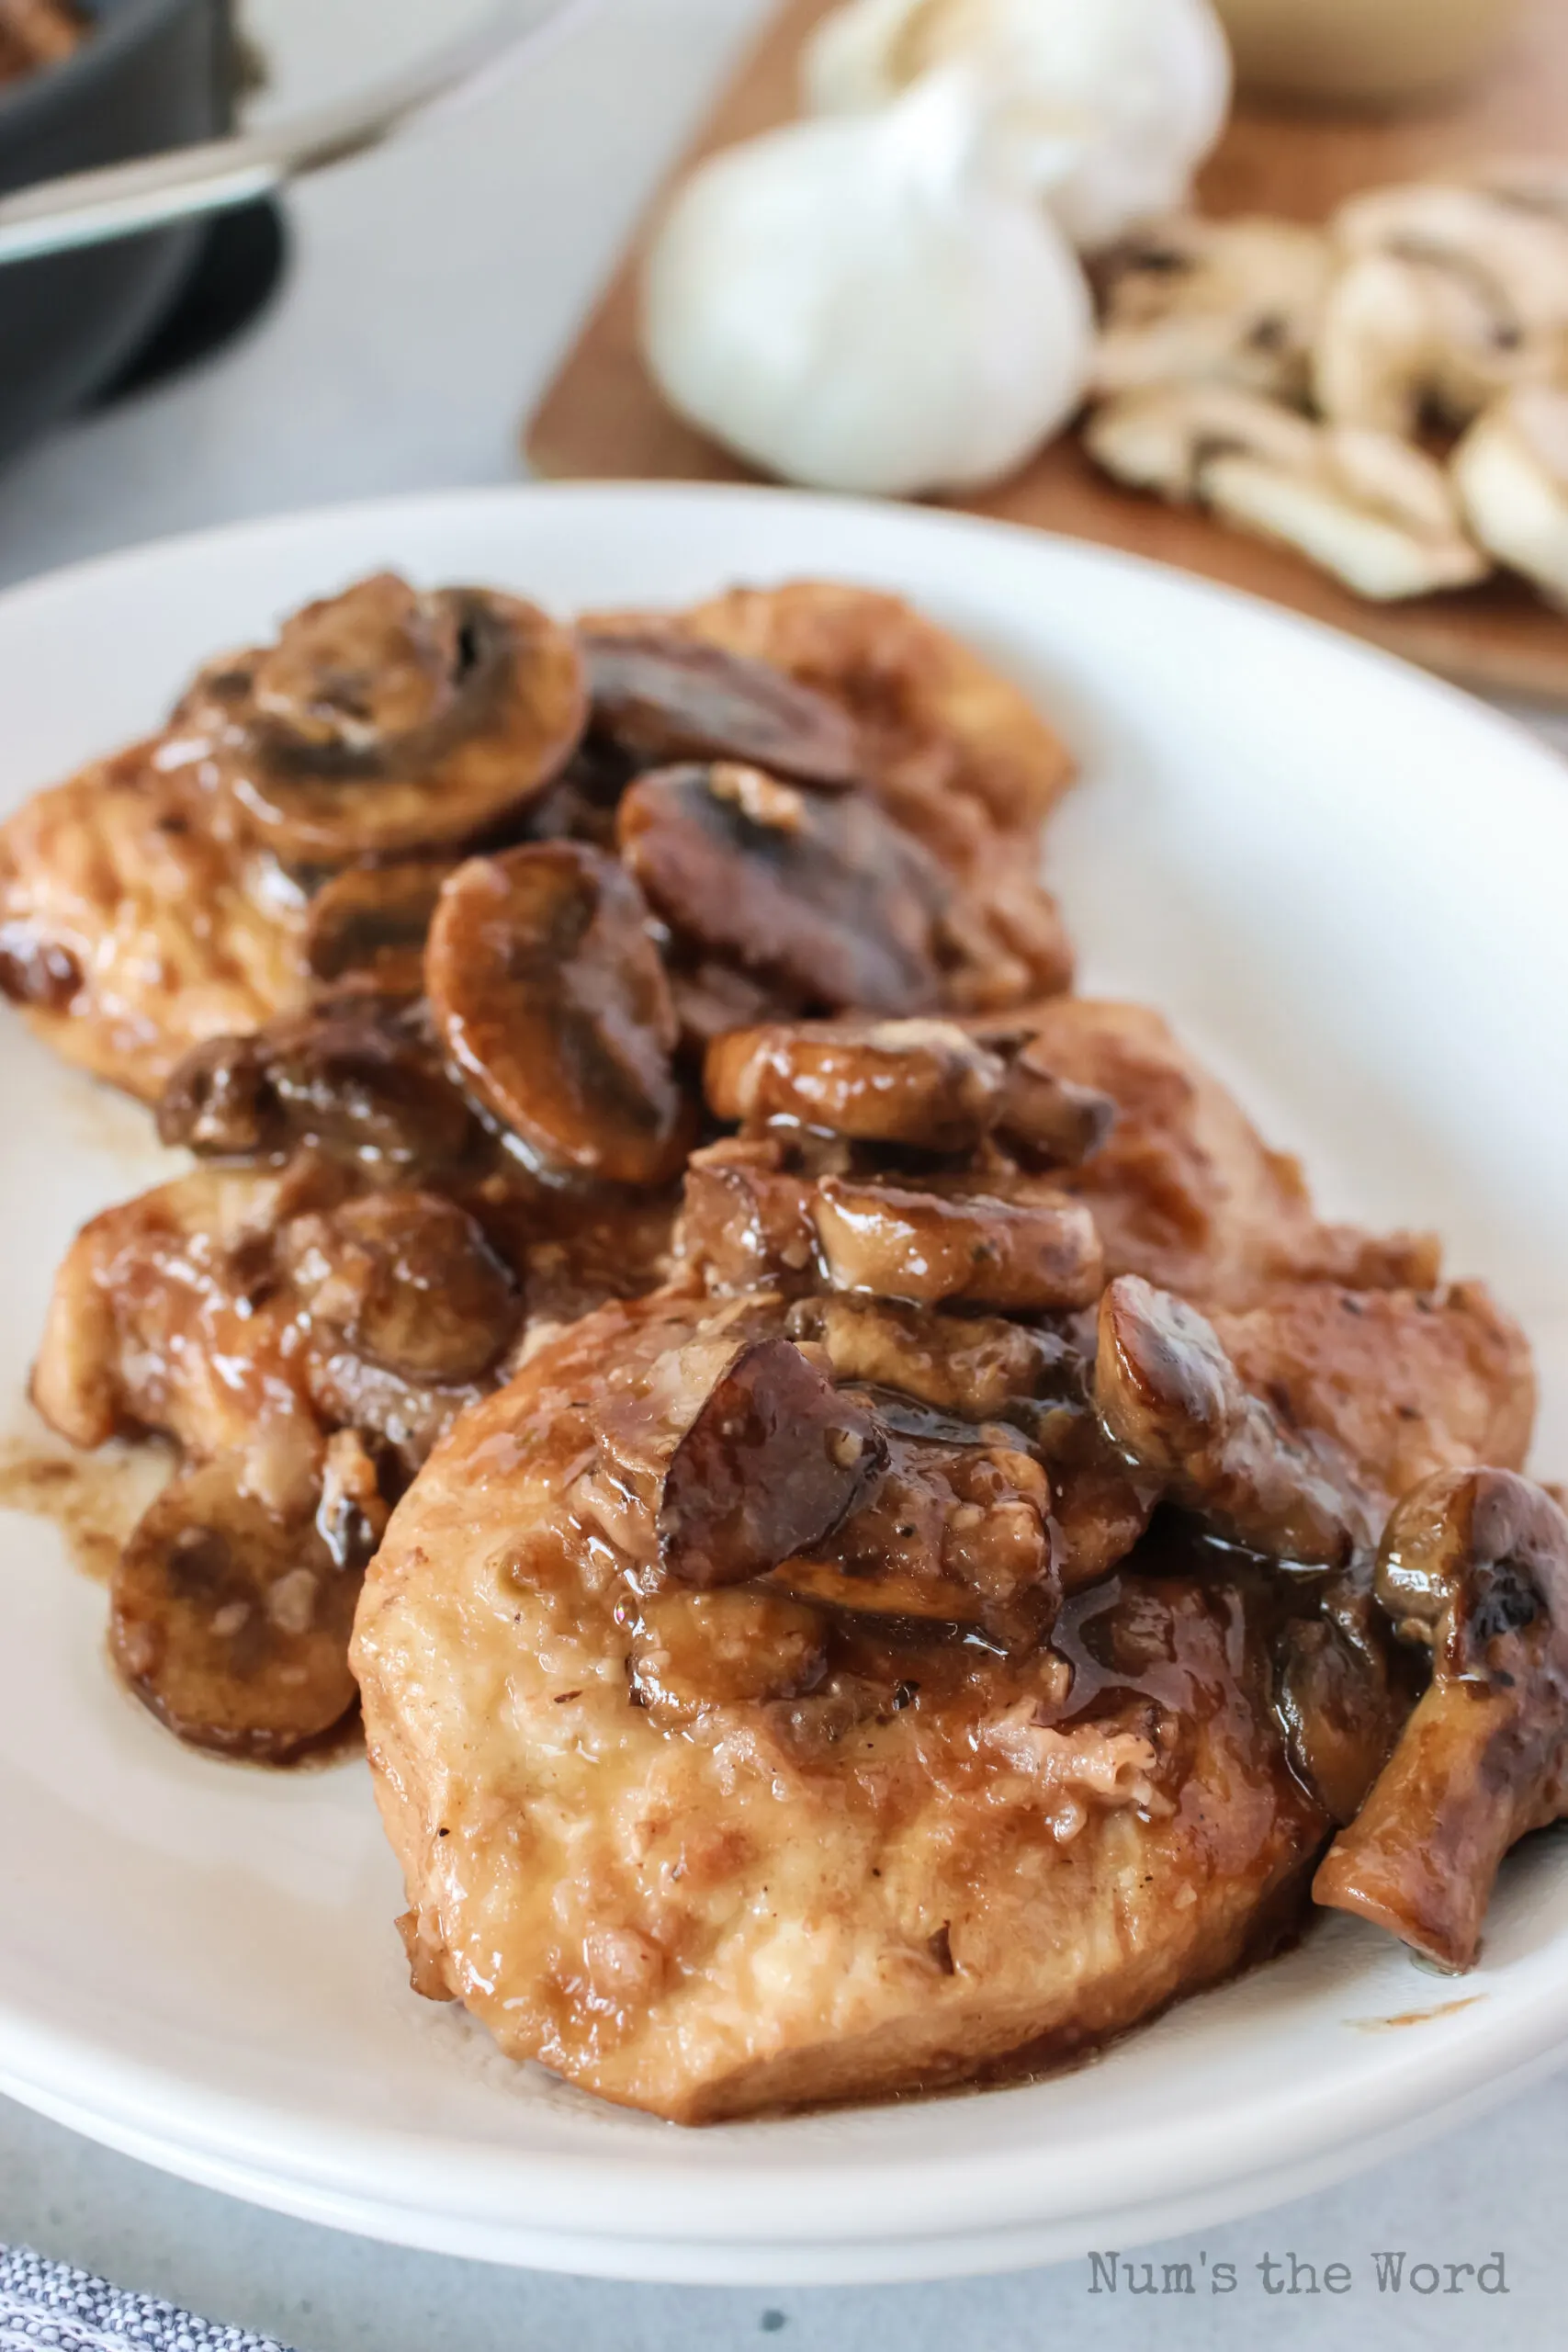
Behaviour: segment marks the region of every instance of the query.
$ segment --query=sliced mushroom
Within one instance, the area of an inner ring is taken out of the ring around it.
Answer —
[[[637,780],[620,806],[618,831],[624,859],[655,909],[689,953],[736,966],[781,992],[786,1003],[808,1009],[911,1012],[934,1003],[941,992],[933,929],[952,890],[936,862],[863,793],[823,794],[781,782],[755,767],[721,763],[655,772]]]
[[[1048,1052],[1039,1040],[1028,1035],[1010,1057],[996,1124],[1000,1136],[1031,1164],[1077,1169],[1094,1157],[1109,1138],[1118,1115],[1114,1098],[1100,1091],[1060,1077],[1050,1066]]]
[[[890,1461],[872,1495],[848,1517],[829,1544],[784,1561],[771,1581],[798,1598],[861,1614],[982,1628],[1003,1647],[1021,1651],[1035,1646],[1047,1632],[1061,1599],[1051,1559],[1050,1485],[1041,1464],[1002,1430],[959,1430],[956,1444],[895,1430],[889,1437]],[[919,1414],[910,1414],[911,1430],[920,1426]]]
[[[346,1651],[361,1578],[355,1569],[339,1565],[310,1518],[280,1519],[235,1485],[231,1469],[220,1462],[188,1471],[171,1484],[145,1515],[123,1552],[111,1586],[111,1650],[130,1690],[180,1738],[196,1747],[276,1762],[285,1761],[328,1736],[355,1706],[357,1694]]]
[[[899,822],[957,871],[964,867],[967,852],[1001,831],[1032,835],[1073,778],[1073,754],[1019,686],[994,670],[965,644],[899,598],[840,582],[807,580],[770,588],[734,588],[681,616],[681,628],[700,639],[771,664],[846,708],[855,725],[873,786]]]
[[[1294,1769],[1337,1826],[1353,1820],[1391,1753],[1410,1702],[1392,1682],[1383,1648],[1370,1623],[1366,1586],[1341,1578],[1316,1615],[1292,1618],[1281,1631],[1277,1656],[1276,1704]]]
[[[950,1199],[936,1192],[827,1177],[817,1185],[810,1210],[830,1286],[930,1305],[951,1301],[1024,1312],[1082,1307],[1098,1296],[1103,1278],[1103,1257],[1092,1216],[1081,1204],[1041,1189],[1033,1199],[1002,1199],[981,1188]]]
[[[840,1394],[794,1342],[775,1337],[747,1347],[717,1382],[673,1453],[665,1478],[658,1519],[660,1564],[676,1582],[705,1589],[749,1581],[829,1536],[878,1477],[887,1459],[886,1439],[864,1406]]]
[[[1107,471],[1131,486],[1206,504],[1222,519],[1258,536],[1288,544],[1369,600],[1395,600],[1474,583],[1489,571],[1487,560],[1464,532],[1452,487],[1443,469],[1421,451],[1387,433],[1352,427],[1323,428],[1270,403],[1224,387],[1179,386],[1128,395],[1100,409],[1086,430],[1087,446]]]
[[[1333,219],[1330,231],[1340,250],[1354,256],[1391,255],[1465,282],[1491,321],[1492,365],[1539,376],[1556,371],[1562,360],[1568,327],[1568,222],[1547,203],[1527,203],[1484,182],[1421,182],[1379,187],[1349,199]]]
[[[995,1317],[963,1317],[881,1298],[831,1295],[799,1301],[789,1312],[789,1333],[823,1348],[836,1382],[898,1390],[938,1410],[979,1420],[1000,1420],[1013,1408],[1075,1382],[1078,1359],[1065,1336]]]
[[[637,1701],[660,1723],[683,1721],[708,1706],[794,1698],[813,1690],[826,1671],[826,1627],[819,1612],[780,1593],[750,1586],[703,1591],[665,1591],[643,1599],[627,1661],[631,1688]]]
[[[689,1108],[671,1065],[678,1032],[666,976],[649,933],[647,908],[636,886],[611,857],[584,844],[558,841],[468,861],[445,887],[430,933],[426,967],[432,1010],[451,1062],[484,1108],[506,1127],[540,1169],[641,1185],[661,1183],[680,1167],[691,1133]]]
[[[419,859],[370,867],[351,867],[330,878],[310,902],[304,940],[306,963],[314,980],[331,989],[362,982],[389,994],[413,997],[423,993],[424,944],[442,885],[455,868],[450,860]]]
[[[1141,1468],[1164,1479],[1169,1498],[1198,1514],[1223,1537],[1269,1555],[1302,1565],[1343,1566],[1370,1542],[1368,1507],[1348,1462],[1329,1442],[1289,1430],[1268,1403],[1247,1391],[1211,1324],[1190,1305],[1134,1276],[1122,1276],[1108,1286],[1100,1304],[1094,1392],[1097,1411],[1109,1438]]]
[[[1002,1061],[954,1024],[928,1019],[776,1024],[722,1035],[709,1049],[705,1065],[705,1091],[715,1115],[757,1127],[780,1119],[853,1139],[904,1143],[940,1152],[968,1150],[981,1139],[996,1118],[1006,1074]]]
[[[686,1169],[682,1208],[676,1237],[677,1255],[685,1265],[700,1273],[708,1291],[723,1294],[766,1285],[790,1291],[818,1280],[816,1230],[810,1214],[812,1186],[808,1179],[784,1169],[782,1150],[774,1141],[750,1143],[735,1139],[694,1153]]]
[[[1512,1472],[1480,1469],[1442,1475],[1418,1487],[1399,1504],[1385,1531],[1376,1573],[1377,1596],[1402,1639],[1431,1648],[1432,1678],[1360,1812],[1337,1838],[1313,1882],[1315,1901],[1370,1918],[1443,1966],[1462,1971],[1476,1958],[1486,1908],[1502,1859],[1518,1838],[1562,1816],[1568,1801],[1568,1519],[1542,1489]]]
[[[1282,220],[1247,216],[1222,220],[1184,216],[1155,223],[1111,255],[1106,268],[1102,326],[1093,363],[1092,388],[1100,396],[1189,379],[1224,383],[1293,401],[1306,393],[1312,347],[1333,269],[1332,247],[1322,231]]]
[[[375,1194],[291,1220],[280,1237],[278,1255],[316,1331],[339,1334],[346,1346],[374,1364],[414,1383],[459,1383],[477,1379],[493,1365],[514,1336],[522,1310],[515,1285],[470,1216],[439,1195],[402,1190]]]
[[[1462,424],[1500,391],[1537,368],[1511,312],[1487,280],[1434,257],[1369,251],[1350,260],[1338,276],[1325,309],[1315,356],[1314,394],[1328,422],[1411,438],[1429,415],[1449,425]]]
[[[1484,548],[1502,563],[1524,575],[1557,605],[1568,605],[1568,389],[1540,386],[1515,390],[1486,410],[1461,440],[1451,460],[1454,480],[1469,526]]]
[[[843,708],[768,663],[735,654],[672,628],[589,628],[580,632],[588,669],[593,727],[643,768],[692,761],[733,760],[818,786],[848,786],[859,776],[860,747],[853,722]]]
[[[1227,386],[1199,383],[1165,383],[1108,400],[1090,417],[1084,437],[1091,455],[1115,480],[1179,503],[1203,498],[1208,470],[1217,459],[1244,457],[1292,472],[1307,473],[1315,462],[1319,436],[1309,419],[1268,399]]]
[[[327,865],[462,844],[534,799],[561,769],[583,730],[588,703],[577,639],[535,606],[492,591],[459,587],[422,595],[395,575],[380,574],[292,616],[272,648],[231,659],[203,674],[175,717],[176,726],[208,750],[218,780],[245,827],[283,859]]]
[[[326,1001],[310,1012],[274,1021],[253,1036],[215,1038],[189,1053],[172,1074],[158,1109],[158,1134],[166,1144],[185,1146],[204,1157],[284,1159],[304,1146],[380,1170],[434,1170],[457,1163],[473,1144],[476,1123],[429,1044],[419,1011],[378,994],[355,992]]]

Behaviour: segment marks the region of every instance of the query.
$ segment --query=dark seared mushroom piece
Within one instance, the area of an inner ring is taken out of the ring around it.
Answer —
[[[542,1170],[638,1185],[662,1183],[680,1168],[692,1136],[693,1111],[672,1070],[677,1025],[667,982],[638,889],[613,859],[584,844],[558,841],[468,861],[445,887],[431,931],[425,963],[431,1007],[451,1064],[482,1108],[516,1138],[529,1160]]]
[[[455,1166],[473,1146],[479,1130],[467,1104],[444,1070],[417,1007],[371,991],[351,991],[300,1015],[284,1016],[251,1036],[216,1038],[192,1050],[172,1073],[157,1112],[160,1138],[208,1157],[282,1160],[306,1146],[375,1170],[400,1173]]]
[[[346,1653],[365,1557],[338,1559],[311,1516],[278,1517],[237,1487],[230,1466],[218,1462],[189,1470],[172,1482],[146,1513],[123,1551],[111,1585],[110,1651],[129,1687],[180,1739],[195,1747],[279,1764],[321,1742],[352,1712],[358,1700]]]
[[[968,1151],[981,1141],[995,1120],[1007,1078],[1003,1063],[953,1023],[926,1018],[777,1023],[723,1035],[709,1047],[705,1063],[705,1092],[715,1116],[756,1129],[778,1120],[861,1141],[899,1143],[939,1153]]]
[[[951,883],[933,859],[863,792],[829,793],[785,783],[753,766],[718,763],[660,770],[637,779],[621,802],[616,831],[624,861],[688,960],[727,964],[764,983],[785,1009],[908,1013],[937,1004],[942,989],[936,956],[937,921],[951,897]]]
[[[932,1305],[949,1301],[1021,1313],[1080,1308],[1098,1297],[1103,1279],[1103,1254],[1092,1216],[1081,1204],[1040,1187],[1033,1198],[1003,1198],[985,1188],[984,1180],[947,1195],[935,1190],[824,1176],[815,1188],[809,1207],[830,1287]]]
[[[1352,1821],[1387,1760],[1410,1707],[1412,1695],[1391,1671],[1382,1628],[1374,1620],[1370,1589],[1359,1562],[1355,1571],[1332,1582],[1316,1614],[1292,1616],[1283,1625],[1276,1645],[1275,1704],[1293,1767],[1337,1826]]]
[[[1013,1653],[1032,1650],[1045,1637],[1061,1600],[1050,1532],[1051,1489],[1047,1475],[1013,1430],[993,1425],[966,1426],[914,1403],[879,1392],[870,1400],[886,1433],[888,1462],[874,1488],[829,1539],[783,1562],[769,1581],[798,1599],[865,1617],[979,1629],[997,1645]]]
[[[1001,1419],[1017,1410],[1026,1420],[1035,1418],[1036,1400],[1058,1391],[1068,1392],[1077,1381],[1077,1359],[1064,1333],[995,1317],[964,1317],[873,1296],[830,1294],[799,1300],[788,1312],[788,1335],[823,1350],[837,1383],[896,1389],[937,1410],[978,1421]]]
[[[423,992],[424,945],[442,885],[456,867],[453,860],[409,858],[385,865],[350,867],[331,877],[311,899],[307,918],[304,944],[305,959],[313,982],[330,991],[359,984],[393,996],[417,997]]]
[[[1568,1811],[1568,1517],[1540,1487],[1512,1472],[1485,1468],[1440,1474],[1404,1497],[1388,1522],[1376,1569],[1376,1595],[1401,1639],[1431,1649],[1431,1679],[1359,1815],[1336,1839],[1313,1882],[1315,1902],[1371,1919],[1444,1967],[1463,1971],[1474,1962],[1496,1872],[1510,1846]]]
[[[796,1553],[826,1539],[879,1477],[887,1457],[886,1439],[864,1406],[840,1392],[795,1344],[782,1337],[757,1341],[741,1351],[710,1393],[677,1447],[666,1470],[658,1519],[660,1566],[675,1583],[704,1589],[751,1581]]]
[[[1307,1566],[1342,1567],[1371,1544],[1368,1505],[1348,1464],[1330,1442],[1288,1430],[1268,1403],[1247,1392],[1211,1324],[1189,1304],[1135,1276],[1122,1276],[1109,1285],[1101,1301],[1093,1396],[1100,1419],[1111,1442],[1143,1471],[1158,1477],[1168,1498],[1198,1515],[1221,1536],[1269,1556]]]
[[[1001,1138],[1018,1152],[1026,1165],[1077,1167],[1092,1158],[1108,1139],[1118,1115],[1115,1101],[1102,1091],[1062,1079],[1052,1071],[1035,1039],[1026,1038],[1010,1057],[995,1123]]]
[[[220,783],[246,829],[285,861],[324,865],[463,845],[535,800],[565,764],[582,732],[588,708],[582,662],[574,636],[534,605],[494,591],[457,587],[422,595],[393,574],[379,574],[292,616],[272,647],[233,659],[204,674],[175,714],[175,724],[207,748]]]
[[[431,1193],[400,1190],[371,1195],[291,1219],[280,1236],[278,1256],[315,1333],[333,1335],[367,1362],[415,1385],[462,1383],[478,1379],[494,1365],[514,1336],[522,1313],[516,1285],[473,1219],[453,1202]]]
[[[847,786],[857,781],[863,763],[857,729],[842,707],[770,665],[669,629],[590,628],[579,632],[587,664],[592,728],[644,769],[690,761],[727,760],[750,763],[780,775],[823,786]]]
[[[792,1294],[819,1285],[820,1276],[815,1228],[810,1213],[813,1188],[809,1180],[785,1168],[784,1153],[776,1139],[728,1138],[693,1153],[687,1164],[674,1245],[681,1262],[700,1276],[708,1292],[725,1295],[765,1285]]]

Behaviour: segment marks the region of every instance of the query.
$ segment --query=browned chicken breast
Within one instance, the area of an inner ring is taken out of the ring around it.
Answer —
[[[1115,1114],[1101,1148],[1061,1181],[1094,1213],[1111,1273],[1135,1272],[1184,1296],[1219,1304],[1244,1304],[1271,1283],[1328,1280],[1354,1288],[1425,1287],[1436,1280],[1440,1252],[1435,1236],[1402,1233],[1381,1238],[1318,1219],[1298,1162],[1269,1148],[1234,1099],[1178,1040],[1161,1015],[1147,1007],[1063,996],[1016,1018],[1029,1037],[1024,1057],[1053,1076],[1108,1097]]]
[[[1221,1973],[1296,1917],[1329,1826],[1351,1821],[1396,1748],[1418,1681],[1391,1649],[1371,1571],[1384,1520],[1412,1482],[1466,1464],[1522,1462],[1534,1405],[1528,1348],[1478,1284],[1438,1286],[1431,1246],[1321,1226],[1297,1170],[1269,1153],[1227,1096],[1136,1008],[1067,1003],[1009,1026],[870,1017],[765,1025],[716,1039],[705,1057],[709,1107],[741,1129],[693,1159],[679,1240],[689,1289],[601,1314],[556,1342],[447,1436],[398,1509],[365,1588],[355,1640],[380,1802],[406,1873],[415,1982],[468,2001],[508,2048],[609,2095],[687,2120],[981,2075],[1020,2050],[1045,2062]],[[1201,1304],[1116,1265],[1112,1252],[1185,1275]]]
[[[22,1008],[32,1027],[63,1057],[148,1101],[153,1101],[187,1048],[214,1035],[253,1029],[304,994],[299,951],[304,897],[267,854],[250,852],[220,825],[185,766],[167,766],[153,742],[89,766],[65,783],[35,796],[0,829],[0,988]]]
[[[1290,1771],[1268,1705],[1267,1607],[1235,1577],[1127,1577],[1068,1602],[1049,1644],[1010,1657],[917,1616],[886,1549],[856,1564],[855,1530],[902,1435],[906,1516],[922,1511],[955,1585],[1043,1579],[1055,1615],[1041,1534],[1043,1486],[1021,1454],[908,1430],[823,1374],[811,1349],[779,1340],[780,1305],[764,1295],[719,1306],[682,1298],[604,1310],[537,1356],[508,1388],[459,1423],[396,1512],[361,1600],[354,1651],[382,1814],[409,1883],[409,1951],[422,1989],[464,1999],[513,2055],[534,2057],[600,2094],[687,2122],[954,2081],[1004,2063],[1055,2061],[1235,1967],[1289,1917],[1326,1817]],[[820,1605],[807,1565],[823,1548],[859,1575],[858,1608]],[[953,1484],[954,1451],[977,1458],[968,1487]]]

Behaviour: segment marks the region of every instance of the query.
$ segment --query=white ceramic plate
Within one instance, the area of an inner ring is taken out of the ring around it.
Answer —
[[[462,2014],[412,1997],[391,1922],[400,1894],[360,1762],[291,1779],[187,1755],[116,1688],[102,1653],[103,1594],[69,1568],[51,1526],[0,1514],[0,2088],[123,2151],[289,2212],[434,2249],[624,2277],[801,2283],[976,2272],[1120,2245],[1240,2213],[1330,2180],[1495,2097],[1568,2051],[1568,1841],[1549,1834],[1507,1866],[1480,1971],[1459,1985],[1421,1972],[1392,1943],[1342,1917],[1320,1922],[1299,1949],[1054,2082],[976,2097],[688,2133],[598,2104],[502,2060]],[[1118,556],[968,520],[758,492],[609,487],[458,495],[333,512],[169,544],[64,574],[0,599],[0,806],[154,720],[199,657],[266,631],[286,608],[377,566],[520,587],[559,607],[685,601],[726,583],[823,572],[903,589],[1037,691],[1082,750],[1085,781],[1055,827],[1050,861],[1084,953],[1085,986],[1147,997],[1215,1059],[1280,1143],[1303,1152],[1330,1211],[1441,1227],[1455,1268],[1484,1273],[1529,1322],[1545,1374],[1540,1464],[1568,1468],[1568,772],[1519,731],[1412,671],[1258,605]],[[150,1180],[144,1118],[54,1065],[8,1017],[0,1027],[0,1392],[18,1398],[54,1265],[82,1216]]]

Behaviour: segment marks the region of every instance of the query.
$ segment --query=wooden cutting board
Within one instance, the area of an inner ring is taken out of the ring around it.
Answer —
[[[984,494],[949,502],[961,508],[1136,551],[1267,597],[1365,638],[1472,687],[1568,704],[1568,616],[1552,612],[1522,585],[1505,582],[1393,607],[1364,605],[1292,554],[1223,529],[1195,511],[1170,507],[1122,491],[1092,469],[1067,434],[1012,480]],[[1347,119],[1242,108],[1201,182],[1202,208],[1220,213],[1264,210],[1316,220],[1351,191],[1503,154],[1562,154],[1568,150],[1568,6],[1563,0],[1529,0],[1518,38],[1489,79],[1446,110],[1404,119]],[[637,343],[637,271],[658,204],[525,433],[524,450],[535,471],[546,477],[746,481],[747,469],[671,414],[642,367]],[[682,176],[696,157],[785,119],[797,110],[797,59],[803,38],[830,0],[786,0],[677,173]]]

